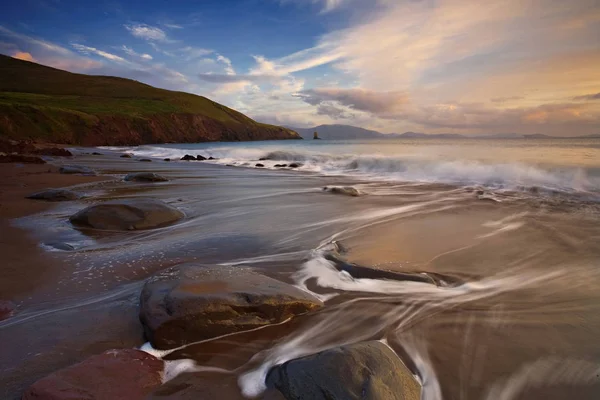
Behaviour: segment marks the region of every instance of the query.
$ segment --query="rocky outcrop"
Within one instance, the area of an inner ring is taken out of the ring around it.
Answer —
[[[346,400],[350,399],[373,400],[420,400],[421,387],[412,374],[393,351],[381,342],[372,341],[336,348],[303,358],[292,360],[272,369],[267,378],[267,385],[278,389],[287,400]]]
[[[158,174],[150,172],[140,172],[138,173],[131,173],[125,176],[124,181],[144,182],[163,182],[168,181],[168,179]]]
[[[142,198],[135,198],[133,199],[124,199],[108,201],[95,205],[89,207],[82,210],[70,217],[70,222],[76,226],[106,230],[136,230],[149,229],[164,226],[175,222],[182,218],[184,215],[181,211],[159,200]]]
[[[0,321],[1,321],[8,318],[13,315],[15,308],[15,304],[10,301],[6,300],[0,300]]]
[[[70,201],[79,199],[81,196],[77,193],[73,191],[66,189],[48,189],[43,191],[35,193],[26,197],[29,199],[41,200],[50,201]]]
[[[231,333],[253,329],[284,321],[295,315],[304,313],[321,307],[322,303],[311,295],[295,287],[260,274],[246,268],[229,266],[203,266],[187,264],[164,271],[147,281],[142,292],[140,302],[140,320],[144,326],[147,337],[154,347],[161,349],[167,349],[198,341]]]
[[[0,154],[0,163],[17,163],[40,164],[44,164],[47,162],[37,156],[18,154]]]
[[[345,187],[337,186],[327,186],[323,188],[323,191],[329,192],[335,194],[339,194],[353,197],[357,197],[361,195],[361,194],[356,188],[349,186],[343,186]]]
[[[154,389],[161,385],[164,362],[149,354],[135,349],[125,349],[121,350],[109,350],[102,354],[91,357],[81,363],[65,368],[39,380],[26,390],[22,398],[24,400],[72,400],[76,399],[87,400],[114,400],[118,399],[137,400],[145,399]]]
[[[85,166],[75,165],[63,165],[65,166],[60,167],[59,172],[62,174],[78,174],[90,176],[95,176],[96,172],[90,168]]]

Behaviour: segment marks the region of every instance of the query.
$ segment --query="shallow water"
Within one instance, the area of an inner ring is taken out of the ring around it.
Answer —
[[[142,346],[143,338],[136,317],[137,296],[146,276],[177,263],[250,265],[273,277],[296,284],[327,301],[324,310],[281,325],[187,346],[168,355],[172,380],[156,393],[156,398],[194,398],[194,388],[209,382],[227,387],[225,398],[260,394],[269,366],[342,344],[372,339],[385,340],[422,381],[424,399],[600,399],[600,250],[599,155],[600,141],[568,140],[475,141],[372,141],[367,143],[295,142],[143,146],[130,149],[137,156],[174,157],[189,153],[222,158],[214,162],[142,162],[119,158],[106,149],[104,156],[81,158],[81,162],[118,178],[134,170],[150,170],[170,177],[169,183],[145,184],[117,181],[81,187],[90,197],[78,202],[60,204],[47,213],[18,220],[19,225],[32,228],[49,255],[64,260],[64,269],[23,303],[19,315],[0,324],[0,340],[5,346],[0,359],[4,397],[18,398],[19,390],[39,377],[108,348]],[[87,205],[103,199],[125,196],[148,196],[162,199],[185,211],[186,219],[176,225],[145,232],[81,232],[69,225],[68,216]],[[397,272],[430,274],[437,284],[383,279],[371,276],[353,276],[337,269],[331,255],[345,262]],[[363,195],[350,197],[322,191],[322,187],[331,185],[356,187]],[[285,160],[305,163],[299,170],[276,170],[272,166]],[[222,164],[253,165],[270,154],[278,159],[261,161],[267,168],[228,167]]]

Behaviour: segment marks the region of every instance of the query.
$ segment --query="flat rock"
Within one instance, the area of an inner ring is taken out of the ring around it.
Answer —
[[[47,189],[27,196],[28,199],[32,199],[50,201],[70,201],[78,199],[82,197],[77,193],[73,191],[66,189]]]
[[[155,348],[167,349],[226,334],[248,330],[284,321],[295,315],[304,313],[322,307],[322,302],[309,294],[291,285],[257,273],[247,268],[227,266],[204,266],[189,264],[184,264],[162,272],[147,281],[141,294],[140,305],[140,319],[144,327],[147,337]]]
[[[132,158],[132,155],[128,153],[125,153],[119,156],[122,158]]]
[[[96,172],[90,168],[88,167],[77,165],[65,165],[61,167],[60,166],[59,172],[62,174],[80,174],[84,175],[95,176]]]
[[[264,164],[260,163],[258,163],[254,165],[256,166],[254,167],[263,168],[264,166]]]
[[[331,349],[306,357],[290,361],[272,369],[267,378],[267,386],[277,388],[287,400],[309,399],[314,400],[345,400],[349,399],[374,400],[420,400],[421,387],[412,374],[395,353],[384,344],[378,341],[371,341]]]
[[[124,181],[148,182],[163,182],[168,181],[168,179],[158,174],[150,172],[140,172],[138,173],[131,173],[125,176]]]
[[[0,157],[0,163],[17,163],[38,164],[44,164],[47,162],[37,156],[18,154],[2,154]]]
[[[144,162],[152,162],[152,160],[147,158],[142,158],[144,159],[140,159],[137,161]]]
[[[292,163],[288,165],[290,166],[288,167],[293,168],[298,168],[304,165],[301,163]]]
[[[149,229],[164,226],[175,222],[185,216],[181,211],[159,200],[144,198],[135,198],[133,199],[123,199],[108,201],[88,207],[82,210],[70,217],[71,223],[77,226],[108,230],[134,230]]]
[[[349,186],[340,187],[342,186],[327,186],[323,188],[323,190],[334,194],[339,194],[353,197],[357,197],[361,195],[361,194],[356,188]]]
[[[99,355],[93,356],[82,362],[55,372],[50,375],[39,380],[27,389],[23,395],[22,400],[109,400],[124,399],[131,400],[144,399],[161,384],[164,362],[149,354],[136,349],[123,349],[121,350],[110,350]]]

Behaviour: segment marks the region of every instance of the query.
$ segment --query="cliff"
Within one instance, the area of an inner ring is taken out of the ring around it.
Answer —
[[[297,133],[289,129],[257,122],[241,113],[201,96],[155,88],[133,80],[114,77],[76,74],[0,55],[0,136],[16,139],[32,139],[38,141],[91,146],[106,145],[133,145],[149,143],[298,139],[302,139]]]

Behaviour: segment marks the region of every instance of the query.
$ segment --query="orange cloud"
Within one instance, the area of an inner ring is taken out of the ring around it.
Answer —
[[[37,62],[36,61],[30,53],[19,51],[12,55],[13,59],[14,58],[26,61],[35,62]]]

